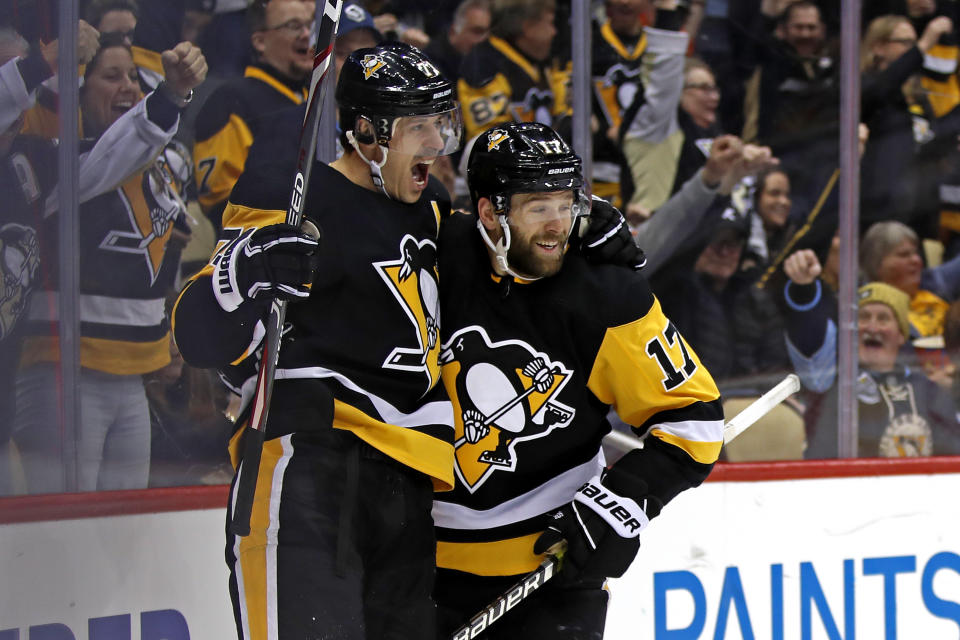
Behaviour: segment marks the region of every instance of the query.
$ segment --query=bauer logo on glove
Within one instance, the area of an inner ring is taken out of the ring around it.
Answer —
[[[641,530],[649,524],[649,520],[644,512],[636,502],[632,499],[614,494],[602,486],[598,476],[585,483],[578,489],[575,500],[587,505],[599,515],[622,537],[631,537],[638,536]]]

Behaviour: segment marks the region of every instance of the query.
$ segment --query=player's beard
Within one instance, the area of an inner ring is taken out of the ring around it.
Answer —
[[[555,233],[543,233],[530,237],[520,237],[515,228],[511,227],[512,240],[507,256],[511,269],[520,275],[535,278],[548,277],[557,274],[562,266],[566,247],[566,235]],[[543,255],[536,247],[536,242],[557,242],[557,250],[551,255]]]

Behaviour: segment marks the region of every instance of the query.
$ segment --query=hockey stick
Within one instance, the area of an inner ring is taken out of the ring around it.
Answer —
[[[729,443],[778,405],[800,389],[800,380],[796,374],[790,373],[782,381],[748,406],[726,424],[723,430],[723,439],[725,445]],[[641,443],[639,439],[629,434],[618,431],[612,431],[603,438],[605,442],[624,452],[638,448]]]
[[[265,322],[266,330],[255,392],[252,399],[250,416],[244,436],[244,449],[238,473],[230,530],[234,535],[245,536],[250,533],[250,520],[274,379],[286,309],[286,302],[274,299]],[[302,209],[306,197],[313,165],[322,111],[327,85],[323,80],[331,65],[334,40],[337,30],[343,0],[325,0],[319,24],[313,69],[304,120],[300,136],[296,174],[285,222],[299,228],[303,222]],[[319,238],[319,229],[311,222],[305,231]]]
[[[563,554],[566,549],[566,541],[561,541],[547,551],[547,556],[536,570],[528,574],[474,616],[464,625],[460,627],[452,633],[451,640],[466,640],[474,637],[504,615],[508,611],[527,598],[534,591],[551,579],[558,570]]]
[[[547,556],[537,569],[525,576],[509,589],[475,615],[464,625],[458,628],[451,636],[451,640],[466,640],[474,637],[524,600],[534,591],[551,579],[558,571],[566,543],[562,541],[547,551]],[[773,388],[764,394],[726,424],[723,431],[724,443],[729,443],[771,410],[800,389],[800,381],[797,375],[791,373]],[[611,432],[608,436],[614,445],[626,451],[637,448],[641,440],[619,432]]]

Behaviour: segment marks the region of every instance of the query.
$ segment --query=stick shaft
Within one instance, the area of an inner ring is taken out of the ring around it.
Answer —
[[[724,426],[723,437],[725,445],[733,440],[788,397],[800,389],[800,382],[796,374],[791,373],[778,384],[755,401]],[[640,447],[640,440],[632,435],[618,431],[613,431],[605,436],[604,441],[624,452]]]
[[[240,468],[230,529],[235,535],[244,536],[249,534],[249,524],[259,467],[260,450],[264,439],[287,305],[285,301],[273,300],[266,322],[266,331],[255,393],[252,400],[250,418],[244,436],[245,459]],[[332,62],[332,52],[343,0],[325,0],[322,13],[319,17],[319,26],[314,65],[303,126],[301,130],[297,160],[297,169],[286,218],[287,223],[296,226],[301,225],[303,205],[306,199],[314,160],[323,103],[327,84],[322,81]]]
[[[473,637],[530,596],[533,592],[541,587],[556,574],[560,560],[556,555],[548,555],[538,568],[528,574],[470,619],[467,623],[456,630],[450,635],[450,640],[466,640]]]
[[[735,438],[791,395],[800,390],[800,380],[796,374],[791,373],[778,384],[760,397],[727,423],[724,428],[724,442],[728,443]]]

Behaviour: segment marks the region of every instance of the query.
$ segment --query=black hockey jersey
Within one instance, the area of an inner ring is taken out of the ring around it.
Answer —
[[[40,269],[40,251],[37,231],[42,221],[43,206],[47,195],[57,186],[57,150],[52,142],[43,138],[31,136],[18,136],[7,155],[0,161],[0,197],[5,205],[0,210],[0,415],[5,416],[4,422],[11,423],[14,412],[14,377],[19,357],[24,324],[22,320],[28,308],[32,291],[39,285]],[[0,426],[0,436],[6,435],[8,430]]]
[[[632,105],[640,106],[643,100],[643,85],[641,77],[642,57],[647,47],[647,34],[642,31],[634,42],[625,42],[615,33],[607,21],[602,24],[594,27],[593,36],[592,79],[595,102],[594,112],[600,121],[600,131],[604,133],[610,128],[620,128],[625,110]]]
[[[118,375],[135,375],[156,371],[170,362],[169,324],[165,306],[166,296],[174,286],[180,259],[180,247],[170,244],[175,224],[182,224],[183,208],[178,183],[161,155],[150,167],[136,173],[117,188],[80,204],[80,362],[83,367]],[[43,292],[35,292],[31,301],[21,362],[22,366],[59,359],[57,262],[59,254],[58,214],[44,219],[40,237],[46,276]]]
[[[570,64],[563,66],[556,60],[549,65],[534,63],[503,39],[491,35],[488,40],[477,45],[465,56],[461,65],[458,95],[462,105],[466,139],[470,139],[494,125],[511,121],[536,122],[554,126],[560,116],[570,114],[569,92]]]
[[[452,416],[439,382],[439,308],[436,244],[440,216],[449,211],[449,197],[433,177],[418,203],[406,204],[358,186],[330,166],[316,164],[312,174],[305,214],[323,229],[320,260],[309,299],[288,305],[286,331],[279,354],[274,397],[267,426],[267,438],[298,430],[333,427],[352,431],[361,439],[399,461],[432,477],[438,489],[452,486]],[[235,187],[223,215],[224,230],[211,261],[184,289],[174,309],[174,335],[186,360],[198,366],[217,366],[225,380],[248,401],[255,383],[258,352],[265,331],[256,307],[250,323],[243,323],[244,306],[228,316],[215,301],[211,280],[212,267],[233,242],[260,227],[285,221],[290,175],[278,170],[273,174],[245,172]],[[331,417],[328,424],[302,424],[290,419],[279,397],[285,380],[314,380],[317,402]]]
[[[265,65],[251,65],[246,68],[244,76],[218,88],[204,104],[197,118],[194,157],[199,201],[204,210],[219,227],[220,210],[244,168],[249,150],[263,123],[285,108],[305,102],[307,93],[301,82],[294,85],[282,79],[276,71]],[[285,151],[292,156],[297,155],[294,147]]]
[[[534,542],[545,527],[545,515],[571,501],[578,487],[605,467],[600,441],[611,428],[605,417],[611,406],[646,439],[646,446],[658,453],[646,479],[652,492],[667,499],[704,480],[719,455],[722,439],[722,410],[714,380],[667,318],[641,275],[613,265],[588,266],[580,255],[568,255],[558,275],[527,283],[518,281],[507,286],[494,276],[473,215],[459,214],[444,222],[440,239],[441,301],[443,320],[442,378],[454,407],[456,489],[435,498],[434,513],[438,541],[437,566],[481,575],[512,575],[530,572],[543,560],[532,552]]]
[[[609,130],[616,130],[621,136],[624,116],[629,120],[635,117],[644,100],[644,86],[641,78],[643,55],[647,48],[647,34],[642,30],[635,40],[626,42],[615,33],[607,21],[600,25],[594,24],[592,39],[592,69],[593,113],[599,121],[599,127],[593,138],[593,169],[594,195],[611,200],[619,207],[621,188],[621,168],[625,161],[619,144],[609,137]]]

